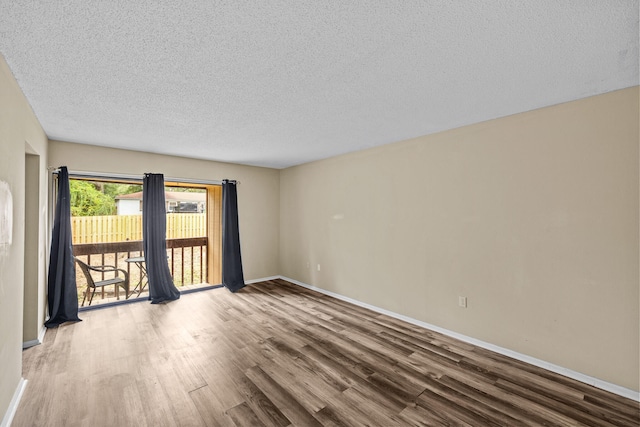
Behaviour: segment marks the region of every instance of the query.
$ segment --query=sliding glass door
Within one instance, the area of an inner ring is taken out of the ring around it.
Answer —
[[[91,305],[120,300],[148,296],[145,280],[144,264],[140,262],[142,255],[142,191],[141,182],[130,181],[126,182],[104,178],[99,179],[74,178],[70,180],[71,194],[72,231],[74,255],[89,266],[98,267],[108,265],[127,272],[129,284],[128,291],[122,286],[104,286],[96,290]],[[221,229],[221,187],[217,185],[184,184],[177,182],[165,182],[165,189],[167,224],[167,256],[170,270],[175,284],[180,291],[220,283]],[[87,286],[90,281],[78,266],[77,273],[78,299],[82,306],[89,306],[87,292],[93,292]],[[112,278],[113,274],[91,270],[93,281],[102,281]]]

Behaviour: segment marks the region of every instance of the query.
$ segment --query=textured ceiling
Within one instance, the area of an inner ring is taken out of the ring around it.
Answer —
[[[52,1],[0,0],[0,49],[50,139],[254,165],[280,168],[628,87],[638,85],[638,0],[611,0],[461,1],[439,0],[272,1],[66,0]]]

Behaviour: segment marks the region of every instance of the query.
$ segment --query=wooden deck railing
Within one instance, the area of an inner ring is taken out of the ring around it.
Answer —
[[[205,283],[207,282],[207,237],[196,237],[193,238],[167,239],[167,254],[170,270],[176,286]],[[126,258],[144,256],[142,240],[102,243],[73,244],[74,256],[80,257],[90,265],[113,265],[128,271],[132,289],[139,280],[141,274],[138,268],[130,262],[126,262]],[[79,296],[85,289],[86,283],[83,276],[77,272],[77,283]],[[102,298],[108,296],[103,289]]]

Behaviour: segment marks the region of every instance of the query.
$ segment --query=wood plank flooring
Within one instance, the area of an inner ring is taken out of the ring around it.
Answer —
[[[24,351],[24,377],[29,381],[12,426],[454,426],[639,426],[640,418],[639,404],[570,379],[421,328],[276,279],[252,285],[233,295],[223,288],[185,295],[166,305],[137,303],[81,313],[83,321],[48,331],[43,344]]]

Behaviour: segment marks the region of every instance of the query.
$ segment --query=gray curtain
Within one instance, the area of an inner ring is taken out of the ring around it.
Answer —
[[[168,266],[166,248],[166,211],[164,185],[164,179],[162,174],[145,174],[143,181],[143,242],[145,262],[148,276],[149,292],[149,298],[153,304],[179,299],[181,294],[175,286]]]
[[[68,171],[66,167],[61,167],[58,176],[58,190],[51,244],[50,259],[48,274],[48,300],[49,320],[44,324],[48,328],[54,328],[65,322],[72,321],[80,321],[78,314],[78,300],[77,295],[75,262],[73,254],[71,224],[70,193]]]
[[[245,286],[243,275],[239,235],[238,221],[237,190],[236,181],[224,180],[222,182],[222,284],[232,292],[236,292]]]

